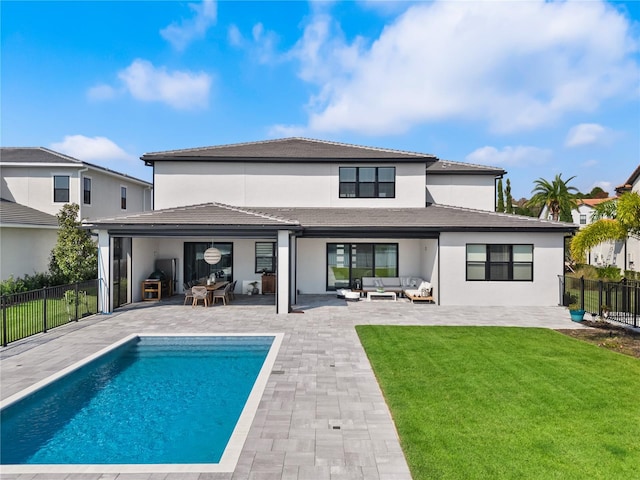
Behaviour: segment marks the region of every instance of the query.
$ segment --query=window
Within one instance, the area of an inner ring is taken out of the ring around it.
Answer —
[[[218,243],[204,242],[184,242],[184,270],[183,274],[184,282],[201,281],[213,276],[220,281],[233,281],[233,243],[227,242]],[[211,247],[216,247],[221,253],[221,260],[213,266],[204,261],[204,252]]]
[[[339,172],[339,198],[395,198],[395,167],[340,167]]]
[[[83,181],[83,203],[89,205],[91,204],[91,179],[84,176]]]
[[[477,244],[468,244],[466,248],[466,281],[533,281],[533,245]]]
[[[121,209],[126,210],[127,206],[127,188],[125,187],[121,187]]]
[[[344,243],[328,243],[327,248],[327,290],[336,290],[340,288],[351,288],[356,279],[360,279],[365,276],[394,277],[398,276],[398,244]]]
[[[69,176],[53,176],[54,184],[54,202],[69,202]]]
[[[585,225],[587,222],[587,215],[585,214],[580,214],[580,218],[579,221],[580,225]]]
[[[255,247],[255,273],[275,273],[276,265],[276,242],[256,242]]]

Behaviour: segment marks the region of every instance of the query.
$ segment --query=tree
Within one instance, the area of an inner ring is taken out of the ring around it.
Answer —
[[[527,206],[534,207],[546,207],[551,214],[554,221],[559,221],[561,214],[567,219],[566,215],[571,215],[571,211],[577,208],[577,204],[576,195],[578,191],[575,187],[567,185],[575,176],[571,177],[565,181],[561,179],[561,174],[557,174],[552,182],[546,180],[541,178],[534,182],[535,187],[532,191],[533,195],[529,201]]]
[[[506,180],[505,199],[505,212],[511,214],[513,213],[513,199],[511,193],[511,189],[510,180],[508,179]]]
[[[604,191],[601,187],[597,186],[596,185],[591,191],[586,197],[586,198],[599,199],[608,198],[609,194],[608,192]]]
[[[640,195],[636,192],[626,192],[617,199],[602,203],[596,206],[592,219],[597,220],[578,232],[572,239],[570,249],[572,258],[577,262],[582,263],[585,259],[587,251],[601,243],[607,241],[624,240],[629,236],[640,237]]]
[[[496,211],[501,213],[504,212],[504,203],[503,186],[501,177],[498,181],[497,188],[497,204]]]
[[[97,245],[92,239],[89,231],[81,229],[81,223],[77,220],[79,209],[78,204],[65,204],[57,215],[59,228],[57,242],[52,251],[49,268],[51,273],[62,278],[65,282],[70,283],[97,278]]]

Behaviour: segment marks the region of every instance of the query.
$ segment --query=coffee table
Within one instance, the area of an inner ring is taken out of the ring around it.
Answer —
[[[396,293],[391,291],[387,292],[375,292],[369,291],[371,292],[367,292],[367,301],[371,301],[375,299],[385,299],[383,300],[389,299],[395,302],[397,298]]]

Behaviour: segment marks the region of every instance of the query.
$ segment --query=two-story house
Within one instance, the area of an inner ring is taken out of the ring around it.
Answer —
[[[75,203],[79,205],[79,219],[91,219],[143,211],[152,209],[152,184],[42,147],[2,147],[0,151],[0,222],[0,277],[4,280],[11,275],[18,277],[36,272],[42,272],[48,269],[49,253],[55,244],[57,235],[57,220],[55,216],[66,203]]]
[[[236,281],[239,294],[247,281],[259,280],[263,270],[276,272],[276,312],[287,314],[299,294],[325,294],[350,285],[363,276],[416,276],[432,282],[437,302],[444,305],[557,305],[557,276],[563,273],[564,237],[575,229],[572,225],[494,212],[496,178],[506,173],[500,169],[440,160],[433,155],[299,138],[286,139],[144,154],[141,160],[153,167],[155,211],[103,219],[86,223],[99,234],[101,274],[110,286],[110,266],[114,261],[113,242],[129,244],[132,262],[130,298],[140,299],[140,283],[154,269],[155,259],[178,258],[179,283],[213,273]],[[214,245],[223,255],[219,264],[209,266],[204,259],[204,251]],[[109,289],[103,290],[105,312],[114,305]]]

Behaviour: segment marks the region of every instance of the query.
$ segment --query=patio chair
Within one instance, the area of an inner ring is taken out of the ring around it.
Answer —
[[[192,287],[190,286],[190,282],[188,282],[183,284],[184,289],[185,297],[183,305],[186,305],[188,300],[191,300],[192,303],[193,301]]]
[[[191,290],[193,298],[192,306],[195,307],[198,303],[199,300],[203,300],[204,306],[207,307],[209,303],[208,298],[208,292],[205,286],[194,286]]]
[[[228,293],[228,296],[230,300],[234,300],[235,298],[235,291],[237,280],[236,280],[232,282]]]
[[[229,300],[230,302],[230,299],[229,292],[233,283],[229,283],[222,289],[215,290],[213,294],[213,304],[215,304],[217,300],[218,299],[222,299],[224,305],[226,305]]]

